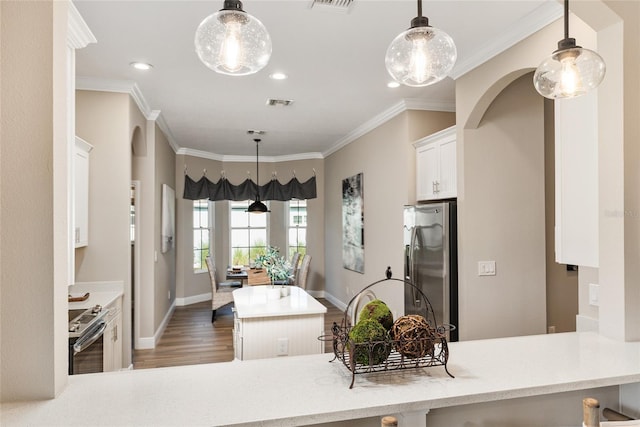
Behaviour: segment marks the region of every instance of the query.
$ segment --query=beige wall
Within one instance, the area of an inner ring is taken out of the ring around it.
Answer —
[[[448,127],[454,124],[454,114],[422,111],[408,111],[397,116],[331,155],[325,159],[325,254],[326,274],[325,291],[332,300],[346,305],[352,297],[370,283],[384,278],[385,269],[390,265],[396,278],[403,278],[403,237],[402,233],[404,205],[415,203],[415,150],[412,144],[415,140]],[[343,268],[342,257],[342,179],[363,172],[365,252],[364,275]],[[397,313],[403,312],[403,291],[394,284],[374,290],[377,296],[382,299]]]
[[[67,276],[70,250],[68,177],[70,129],[66,109],[67,90],[66,33],[68,4],[61,2],[0,2],[0,140],[0,284],[0,401],[52,398],[66,386],[67,344],[60,331],[65,332],[68,319],[66,313]]]
[[[155,265],[154,286],[154,326],[156,331],[170,309],[171,303],[175,300],[176,290],[176,250],[175,246],[164,254],[161,250],[162,244],[161,234],[162,216],[162,185],[166,184],[176,191],[176,199],[180,193],[175,187],[175,170],[176,156],[168,141],[157,125],[154,125],[155,149],[154,168],[155,172],[154,189],[154,249],[158,255],[158,261]]]
[[[130,362],[131,324],[131,249],[129,235],[129,225],[130,185],[132,177],[132,141],[136,127],[144,129],[145,119],[128,94],[120,93],[85,91],[76,91],[76,134],[94,146],[90,156],[89,181],[89,245],[83,248],[76,249],[76,282],[113,281],[122,281],[124,285],[123,318],[123,365],[128,366]]]
[[[177,297],[188,299],[211,292],[209,277],[206,273],[194,273],[191,267],[192,241],[192,201],[183,199],[182,195],[184,187],[184,171],[186,166],[188,175],[198,181],[206,168],[206,176],[213,182],[217,182],[223,169],[229,182],[238,184],[250,176],[255,180],[255,162],[225,162],[191,156],[178,155],[176,161],[176,179],[178,239],[178,249],[176,270],[177,274]],[[263,184],[270,180],[273,172],[284,183],[290,180],[294,170],[298,179],[302,182],[312,177],[315,169],[317,184],[317,198],[308,200],[308,210],[307,251],[312,257],[308,289],[314,291],[324,289],[324,180],[324,162],[320,159],[274,162],[261,160],[259,182]],[[214,241],[215,261],[217,268],[218,280],[224,280],[224,269],[231,264],[229,253],[229,232],[228,203],[223,201],[215,202],[215,230]],[[272,212],[268,214],[270,225],[270,244],[279,247],[284,253],[286,246],[285,234],[286,215],[284,202],[273,201],[268,203]]]
[[[139,130],[134,132],[134,140],[132,154],[132,178],[139,182],[136,194],[137,239],[135,243],[134,252],[138,259],[134,261],[136,266],[134,288],[134,320],[135,348],[145,348],[153,346],[153,338],[155,334],[154,283],[155,264],[154,260],[155,240],[155,228],[154,224],[155,214],[155,161],[155,124],[151,121],[140,126]]]
[[[460,255],[459,269],[460,339],[465,340],[544,333],[546,329],[545,288],[544,142],[543,101],[531,84],[531,76],[527,75],[519,78],[501,92],[486,111],[477,129],[464,129],[464,143],[458,148],[464,151],[464,163],[458,163],[464,170],[464,195],[458,199]],[[478,276],[478,261],[496,260],[496,276]],[[474,76],[460,78],[459,87],[464,89]]]
[[[122,281],[128,284],[129,268],[129,238],[128,234],[129,214],[130,157],[129,134],[129,96],[125,94],[104,92],[76,91],[76,134],[94,147],[90,155],[89,178],[89,245],[76,250],[76,282],[109,281]]]

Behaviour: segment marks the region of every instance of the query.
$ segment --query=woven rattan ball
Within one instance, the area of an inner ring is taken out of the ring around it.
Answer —
[[[428,323],[424,317],[420,315],[406,315],[397,319],[394,323],[391,329],[390,334],[394,342],[394,346],[397,352],[409,358],[419,358],[434,352],[434,345],[435,331]]]

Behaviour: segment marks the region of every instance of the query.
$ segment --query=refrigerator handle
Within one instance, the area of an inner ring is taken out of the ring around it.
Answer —
[[[409,277],[407,278],[414,286],[418,286],[420,285],[414,282],[414,278],[416,277],[415,266],[415,260],[414,262],[415,255],[415,251],[418,229],[415,225],[412,229],[410,245],[409,252]],[[419,307],[421,303],[421,298],[415,287],[412,287],[411,288],[411,292],[415,306]]]

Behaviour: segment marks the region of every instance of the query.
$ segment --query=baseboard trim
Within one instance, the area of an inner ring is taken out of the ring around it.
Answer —
[[[347,304],[339,300],[339,299],[323,290],[324,298],[326,299],[342,311],[344,312],[347,308]]]
[[[176,298],[175,305],[179,307],[181,306],[185,306],[205,301],[209,301],[213,298],[211,292],[206,293],[182,298]]]
[[[140,337],[139,342],[139,347],[136,349],[154,349],[157,343],[163,334],[176,307],[176,301],[174,301],[170,307],[159,327],[156,331],[153,337]]]

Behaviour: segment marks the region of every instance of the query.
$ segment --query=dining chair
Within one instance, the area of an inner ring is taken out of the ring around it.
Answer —
[[[295,284],[296,277],[299,269],[300,263],[300,259],[301,257],[299,252],[294,252],[293,254],[290,262],[291,266],[290,276],[289,281],[288,279],[289,284]]]
[[[307,285],[307,281],[309,274],[310,264],[312,256],[305,254],[302,258],[296,279],[295,284],[301,288],[306,290]]]
[[[231,284],[239,282],[225,282],[224,286],[217,283],[215,275],[215,266],[211,257],[206,257],[206,263],[212,287],[212,318],[211,322],[214,323],[217,309],[221,308],[229,304],[233,303],[233,298],[232,291],[238,287]]]

